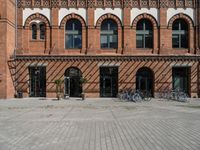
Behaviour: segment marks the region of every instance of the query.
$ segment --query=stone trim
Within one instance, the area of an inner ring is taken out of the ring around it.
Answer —
[[[31,21],[36,20],[41,20],[39,21],[44,22],[47,27],[50,27],[50,23],[48,19],[43,15],[38,13],[36,13],[31,15],[26,19],[24,27],[29,27],[31,22]]]
[[[112,14],[108,13],[108,14],[103,15],[98,19],[96,24],[96,28],[100,29],[101,27],[102,22],[107,19],[111,19],[115,21],[117,23],[118,27],[118,29],[121,29],[122,25],[122,24],[119,18],[116,16]]]
[[[72,13],[68,15],[63,18],[60,24],[60,28],[64,28],[68,20],[69,21],[71,19],[76,19],[80,21],[82,25],[82,29],[85,29],[86,28],[86,24],[83,18],[80,16],[74,13]]]
[[[139,15],[133,20],[132,25],[133,26],[131,27],[136,28],[138,21],[140,21],[142,19],[146,19],[152,22],[152,24],[154,28],[158,28],[158,24],[156,20],[153,16],[152,16],[148,14],[144,13]]]
[[[193,29],[194,28],[194,24],[192,20],[189,16],[182,13],[175,15],[169,20],[168,27],[170,29],[172,29],[173,22],[177,19],[181,19],[185,20],[188,24],[190,29]]]

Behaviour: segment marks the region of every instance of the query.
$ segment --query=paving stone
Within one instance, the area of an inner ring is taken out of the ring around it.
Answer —
[[[120,102],[115,99],[91,99],[83,101],[78,101],[75,99],[56,101],[52,101],[51,99],[42,101],[38,99],[25,99],[21,100],[14,100],[0,101],[0,150],[200,150],[200,99],[192,100],[188,103],[180,103],[172,101],[162,101],[158,99],[154,99],[150,102],[133,103],[129,102]]]

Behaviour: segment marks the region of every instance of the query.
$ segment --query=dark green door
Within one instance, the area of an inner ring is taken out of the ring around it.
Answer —
[[[29,86],[30,91],[29,94],[30,92],[30,97],[46,97],[46,67],[42,67],[44,66],[40,67],[29,67],[29,72],[30,82]]]
[[[100,70],[100,96],[103,97],[115,97],[117,96],[118,88],[118,67],[101,67]]]
[[[82,76],[82,72],[77,68],[73,67],[68,68],[65,72],[65,80],[64,84],[65,86],[64,90],[65,89],[64,93],[66,94],[64,95],[69,95],[71,97],[81,97],[82,89],[82,85],[80,84],[80,80]]]

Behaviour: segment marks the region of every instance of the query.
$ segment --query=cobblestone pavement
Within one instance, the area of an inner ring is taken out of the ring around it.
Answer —
[[[188,103],[182,103],[170,101],[165,101],[153,99],[151,102],[134,103],[130,102],[120,102],[115,99],[98,99],[81,101],[77,99],[65,100],[58,101],[52,100],[26,99],[21,100],[0,100],[0,150],[200,150],[200,100],[192,100]]]

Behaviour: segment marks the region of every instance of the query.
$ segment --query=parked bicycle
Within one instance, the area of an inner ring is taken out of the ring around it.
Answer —
[[[187,102],[188,101],[188,97],[187,93],[182,91],[178,89],[174,90],[165,90],[161,92],[160,92],[159,96],[160,94],[160,98],[166,99],[169,100],[175,100],[181,102]]]
[[[136,90],[135,91],[130,89],[124,89],[126,90],[121,90],[118,95],[118,98],[123,101],[129,101],[138,102],[145,101],[149,101],[151,100],[151,96],[150,92],[145,90],[146,91]]]

